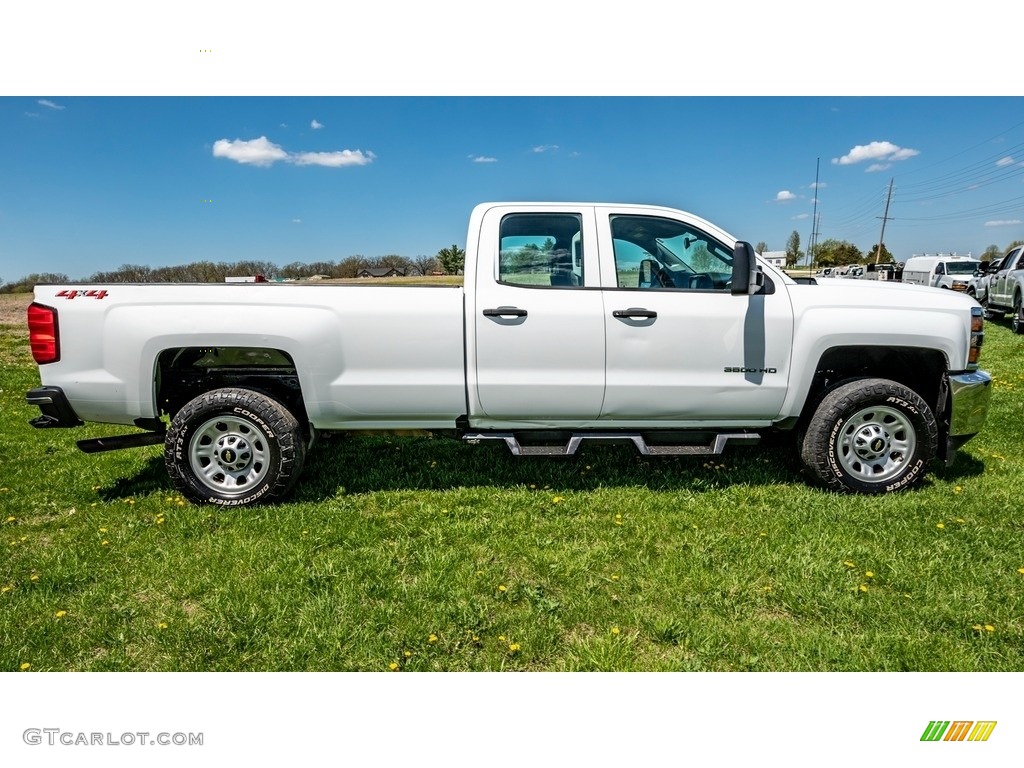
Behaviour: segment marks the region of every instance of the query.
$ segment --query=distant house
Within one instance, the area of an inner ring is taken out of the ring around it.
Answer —
[[[363,278],[406,277],[406,269],[393,268],[365,268],[361,269],[357,272],[356,277]]]
[[[225,283],[255,283],[268,282],[265,276],[257,274],[258,275],[246,276],[225,276]]]
[[[760,254],[761,258],[765,260],[770,265],[781,268],[785,267],[786,263],[786,251],[766,251]]]

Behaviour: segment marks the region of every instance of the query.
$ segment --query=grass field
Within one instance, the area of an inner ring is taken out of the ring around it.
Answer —
[[[569,460],[512,457],[498,444],[473,447],[440,438],[354,437],[325,440],[309,458],[303,479],[289,504],[229,511],[188,505],[172,492],[158,447],[87,456],[74,448],[77,438],[124,431],[117,427],[35,431],[26,423],[37,412],[24,404],[24,392],[39,382],[23,326],[28,296],[0,296],[0,670],[509,670],[1016,671],[1024,669],[1024,520],[1021,485],[1024,444],[1024,342],[1002,322],[989,322],[982,363],[996,378],[986,431],[966,445],[952,468],[937,466],[919,491],[885,497],[847,497],[824,492],[805,483],[790,445],[735,448],[715,460],[639,457],[627,448],[598,445]]]

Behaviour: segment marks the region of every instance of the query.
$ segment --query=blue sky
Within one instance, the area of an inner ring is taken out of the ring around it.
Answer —
[[[396,253],[413,258],[465,240],[467,216],[474,203],[489,200],[584,200],[656,203],[691,210],[741,237],[780,251],[794,229],[805,246],[811,233],[816,163],[820,157],[818,199],[819,237],[849,240],[864,251],[878,241],[889,181],[895,180],[884,241],[897,258],[934,251],[977,252],[1024,237],[1024,99],[1017,97],[448,97],[106,97],[43,94],[0,97],[0,277],[8,281],[33,271],[61,271],[75,278],[130,262],[156,266],[202,260],[264,259],[280,264]]]

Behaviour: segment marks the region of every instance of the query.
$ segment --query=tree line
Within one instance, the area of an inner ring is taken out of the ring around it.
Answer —
[[[38,284],[93,283],[201,283],[224,282],[226,277],[261,275],[269,279],[303,280],[319,276],[325,278],[355,278],[362,269],[398,269],[408,275],[457,274],[464,268],[465,251],[454,244],[441,250],[434,256],[421,256],[411,259],[398,255],[389,255],[372,258],[356,255],[337,261],[293,262],[280,267],[269,261],[245,260],[233,262],[200,261],[176,266],[157,267],[135,264],[125,264],[115,270],[95,272],[87,277],[73,280],[63,273],[32,273],[17,280],[0,285],[0,293],[30,292]]]
[[[874,263],[895,263],[897,260],[884,244],[874,244],[863,253],[857,246],[847,241],[830,238],[815,244],[810,250],[811,263],[819,267],[827,267]],[[786,247],[786,267],[794,267],[808,254],[800,248],[800,237],[798,231],[793,231],[787,240]],[[988,246],[978,259],[985,261],[993,261],[1024,242],[1016,239],[1003,249],[994,244]],[[754,249],[760,254],[768,250],[767,244],[761,240]]]

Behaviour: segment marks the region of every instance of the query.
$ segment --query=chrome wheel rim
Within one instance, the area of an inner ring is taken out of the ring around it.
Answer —
[[[838,461],[844,471],[859,480],[876,483],[888,481],[903,471],[916,448],[916,432],[910,420],[903,412],[888,406],[875,406],[859,410],[842,424],[836,448]]]
[[[197,478],[208,488],[225,497],[241,496],[251,492],[268,474],[270,462],[270,447],[266,434],[251,421],[235,416],[218,416],[205,421],[196,431],[190,443],[189,457],[190,465]]]

